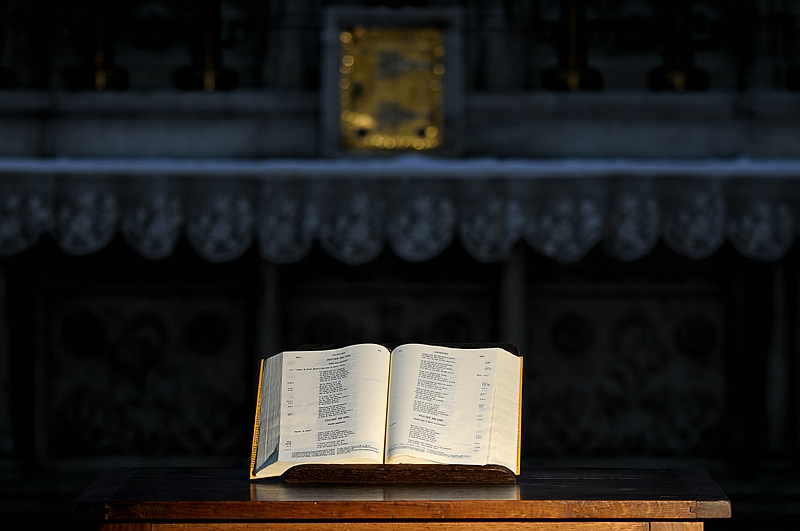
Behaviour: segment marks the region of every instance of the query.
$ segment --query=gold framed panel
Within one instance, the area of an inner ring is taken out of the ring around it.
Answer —
[[[436,27],[404,27],[356,26],[340,32],[339,92],[340,100],[340,131],[343,148],[348,151],[371,150],[394,150],[423,151],[436,150],[442,142],[444,119],[443,105],[446,70],[444,59],[447,53],[443,31]]]
[[[324,157],[381,157],[408,154],[420,154],[451,157],[461,155],[463,130],[462,36],[463,14],[461,8],[414,8],[391,10],[376,8],[333,6],[323,10],[320,103],[320,150]]]

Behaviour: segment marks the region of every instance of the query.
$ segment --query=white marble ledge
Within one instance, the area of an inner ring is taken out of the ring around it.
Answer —
[[[23,175],[57,176],[67,178],[74,176],[164,176],[221,178],[225,177],[286,180],[381,180],[412,179],[439,180],[481,180],[576,179],[654,177],[658,178],[681,177],[704,179],[800,179],[800,159],[789,158],[781,159],[735,158],[727,159],[618,159],[580,158],[551,159],[489,158],[458,158],[450,159],[411,154],[383,158],[301,159],[279,158],[253,159],[128,158],[74,158],[0,157],[0,176]]]

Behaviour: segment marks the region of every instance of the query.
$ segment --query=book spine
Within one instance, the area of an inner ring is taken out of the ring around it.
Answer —
[[[250,468],[250,479],[256,479],[255,472],[258,444],[258,440],[261,417],[261,403],[263,379],[265,361],[263,358],[260,365],[257,393],[257,397],[255,414],[253,440],[252,442]]]
[[[517,454],[516,473],[518,476],[521,472],[521,435],[522,407],[522,403],[523,397],[522,393],[524,372],[523,371],[523,359],[521,355],[519,358],[520,370],[519,396],[518,417],[518,426],[517,449]]]

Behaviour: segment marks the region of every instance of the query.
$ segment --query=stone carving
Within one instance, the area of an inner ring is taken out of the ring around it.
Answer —
[[[583,354],[589,350],[594,342],[594,337],[595,333],[592,325],[589,319],[581,313],[574,312],[570,312],[558,318],[552,327],[550,332],[551,340],[555,348],[562,354],[572,356]]]
[[[528,303],[531,313],[529,350],[538,354],[526,357],[526,383],[523,428],[527,455],[682,455],[713,450],[718,444],[725,406],[725,372],[719,338],[723,335],[724,307],[722,301],[701,296],[664,298],[662,293],[631,290],[628,297],[622,289],[610,297],[604,292],[585,288],[580,299],[571,296],[571,290],[532,296]],[[676,316],[675,307],[682,308]]]
[[[247,392],[244,328],[245,302],[233,297],[211,296],[199,292],[184,299],[172,297],[168,293],[150,298],[130,296],[114,292],[99,296],[78,295],[55,298],[52,313],[53,327],[51,369],[48,382],[48,453],[54,459],[112,456],[235,456],[248,443]]]
[[[675,327],[673,336],[675,345],[679,351],[693,358],[700,360],[708,359],[717,343],[717,331],[711,321],[701,313],[689,315],[679,322]]]
[[[285,340],[288,345],[299,345],[305,343],[352,343],[362,341],[401,342],[452,342],[489,341],[491,337],[491,306],[487,292],[468,285],[403,285],[402,287],[385,284],[380,287],[353,284],[323,283],[312,290],[301,290],[288,299],[286,318],[287,328]]]

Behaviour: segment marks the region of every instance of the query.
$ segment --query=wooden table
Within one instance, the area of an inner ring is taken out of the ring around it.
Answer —
[[[279,479],[249,481],[246,470],[207,468],[139,468],[111,470],[102,476],[73,502],[73,515],[98,526],[99,531],[376,531],[386,529],[405,531],[639,531],[703,531],[703,519],[730,518],[730,501],[704,470],[585,469],[525,469],[514,485],[468,485],[300,486],[286,485]]]

